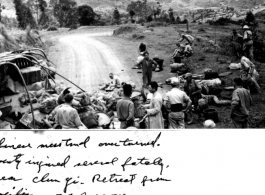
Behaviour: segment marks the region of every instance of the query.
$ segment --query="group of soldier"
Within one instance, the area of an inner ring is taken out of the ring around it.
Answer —
[[[196,109],[200,110],[200,104],[202,99],[210,99],[217,104],[224,105],[231,105],[231,110],[230,117],[232,120],[234,128],[244,128],[248,127],[248,122],[249,110],[252,103],[249,87],[253,83],[257,90],[260,94],[260,88],[257,82],[258,78],[258,74],[253,63],[251,61],[253,58],[253,40],[252,33],[248,26],[243,26],[244,33],[242,36],[233,30],[232,40],[239,43],[240,38],[243,42],[242,48],[243,52],[241,60],[242,71],[241,72],[241,77],[234,78],[234,90],[231,100],[219,100],[215,95],[206,95],[202,94],[202,88],[192,78],[192,74],[190,73],[186,74],[184,78],[186,79],[184,90],[180,90],[180,78],[176,77],[171,80],[172,89],[166,93],[164,100],[158,90],[158,83],[152,80],[152,75],[153,65],[158,66],[157,62],[151,59],[150,59],[146,44],[140,43],[139,50],[140,57],[138,58],[137,67],[142,69],[143,79],[143,87],[148,89],[152,95],[150,103],[141,107],[145,109],[145,113],[149,118],[150,125],[149,127],[153,129],[163,129],[165,118],[169,123],[169,128],[172,129],[185,128],[185,114],[190,110],[192,106]],[[132,88],[127,85],[123,85],[124,91],[125,99],[120,100],[117,105],[118,118],[123,124],[120,128],[125,128],[133,125],[133,113],[135,112],[133,104],[130,100],[130,95],[132,92]],[[181,59],[190,57],[193,53],[194,37],[183,33],[180,40],[176,44],[178,47],[173,54],[174,63],[181,63]],[[166,116],[163,112],[164,108],[169,111]],[[185,45],[180,43],[185,39],[186,41]],[[243,86],[248,82],[249,86]]]

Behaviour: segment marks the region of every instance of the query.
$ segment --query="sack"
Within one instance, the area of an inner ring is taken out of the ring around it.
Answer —
[[[95,113],[88,111],[89,112],[82,113],[79,115],[81,120],[86,127],[89,128],[96,128],[98,125],[98,117]]]
[[[183,66],[185,65],[182,63],[172,63],[174,64],[170,64],[171,71],[176,71],[178,70]]]
[[[241,69],[242,65],[241,67],[241,63],[231,63],[229,66],[229,68],[233,70],[240,69]]]
[[[40,103],[40,107],[39,108],[40,112],[47,114],[49,114],[58,106],[57,101],[57,99],[52,97],[50,98],[48,98],[44,100],[44,101]]]

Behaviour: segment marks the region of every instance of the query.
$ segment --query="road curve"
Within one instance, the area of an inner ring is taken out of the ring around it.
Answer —
[[[58,44],[55,47],[57,52],[53,55],[52,59],[57,66],[57,71],[64,76],[85,90],[89,92],[94,92],[92,91],[97,90],[100,84],[111,81],[108,76],[111,71],[115,74],[118,73],[122,80],[128,80],[129,76],[124,72],[120,71],[125,69],[122,64],[118,58],[109,46],[100,41],[99,36],[111,36],[113,31],[107,31],[107,32],[79,34],[74,34],[62,36],[59,40]],[[69,84],[70,83],[65,82],[67,86],[70,86],[76,89],[76,88]],[[59,76],[57,80],[61,80]]]

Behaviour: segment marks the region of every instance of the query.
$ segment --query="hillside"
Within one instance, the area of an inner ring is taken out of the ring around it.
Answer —
[[[159,1],[161,4],[163,9],[167,10],[168,8],[172,7],[175,11],[182,10],[187,10],[185,11],[191,10],[195,8],[218,7],[233,6],[234,8],[241,9],[249,9],[261,4],[265,2],[264,0],[208,0],[161,0]],[[107,12],[112,11],[116,6],[121,12],[125,12],[128,5],[132,0],[76,0],[77,4],[80,5],[85,4],[89,5],[95,9],[95,11],[103,12]],[[6,8],[2,13],[4,16],[15,17],[14,5],[12,0],[0,0],[0,1]],[[147,0],[150,4],[154,5],[157,1],[153,0]],[[49,2],[49,0],[46,1]]]

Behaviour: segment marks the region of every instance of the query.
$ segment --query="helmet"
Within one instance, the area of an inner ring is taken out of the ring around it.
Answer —
[[[246,25],[245,26],[244,24],[243,29],[247,29],[246,30],[250,28]]]
[[[205,128],[207,128],[212,129],[216,127],[216,124],[211,120],[206,120],[203,124]]]
[[[185,48],[184,44],[180,44],[180,47]]]

